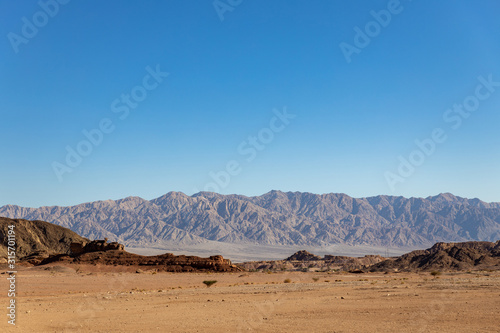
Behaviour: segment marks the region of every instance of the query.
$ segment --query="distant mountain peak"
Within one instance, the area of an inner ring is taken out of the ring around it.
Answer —
[[[147,200],[137,196],[130,196],[128,197],[114,201],[115,200],[106,200],[106,202],[114,202],[118,203],[129,202],[143,202],[147,201]]]
[[[171,191],[153,200],[159,201],[162,200],[167,200],[173,198],[186,198],[190,197],[188,196],[182,192]]]
[[[436,199],[441,199],[449,201],[455,201],[460,198],[450,193],[446,192],[447,193],[441,193],[436,196],[429,198]]]
[[[193,194],[192,197],[207,197],[205,198],[220,197],[224,195],[218,193],[205,191],[200,191],[200,192]]]

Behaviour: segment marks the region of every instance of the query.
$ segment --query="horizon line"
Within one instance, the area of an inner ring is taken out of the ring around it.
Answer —
[[[262,194],[250,196],[247,195],[234,193],[230,194],[224,194],[216,192],[202,191],[189,195],[181,191],[170,191],[160,196],[148,200],[142,197],[133,195],[117,199],[100,199],[92,201],[87,201],[70,205],[44,205],[37,207],[31,207],[14,204],[5,204],[0,206],[0,208],[8,206],[13,206],[36,209],[48,207],[72,207],[91,203],[111,201],[115,202],[131,198],[138,198],[150,202],[172,193],[179,193],[191,198],[200,195],[205,194],[224,196],[241,196],[251,198],[260,197],[273,192],[278,192],[286,194],[291,193],[309,194],[322,196],[331,194],[344,195],[354,199],[367,199],[381,196],[395,198],[403,198],[408,200],[415,199],[426,199],[446,195],[451,195],[456,198],[470,200],[478,200],[484,203],[490,204],[495,203],[500,203],[495,201],[490,202],[484,201],[476,197],[474,198],[470,198],[458,196],[450,192],[442,192],[435,195],[428,195],[427,197],[413,196],[407,197],[400,195],[394,195],[380,194],[372,196],[358,197],[352,196],[342,192],[332,192],[322,193],[322,194],[304,191],[288,191],[274,190],[274,189]]]

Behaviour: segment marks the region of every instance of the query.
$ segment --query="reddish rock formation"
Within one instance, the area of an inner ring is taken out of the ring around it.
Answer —
[[[104,240],[95,240],[90,242],[76,243],[71,243],[70,246],[71,254],[76,255],[84,253],[102,251],[117,250],[124,251],[124,245],[116,242],[107,243],[107,239]]]
[[[224,272],[241,271],[242,269],[234,265],[228,260],[219,255],[208,258],[202,258],[195,256],[175,255],[170,253],[154,256],[143,256],[120,250],[109,249],[105,251],[93,251],[72,255],[63,255],[53,256],[45,260],[40,264],[47,264],[57,262],[72,264],[86,264],[99,265],[122,266],[142,266],[144,269],[149,268],[159,272],[163,271],[170,272],[200,272],[209,271]]]

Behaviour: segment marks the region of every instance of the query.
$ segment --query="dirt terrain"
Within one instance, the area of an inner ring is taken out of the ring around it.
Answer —
[[[0,332],[241,332],[485,332],[498,332],[500,325],[500,272],[446,273],[434,276],[429,273],[369,273],[363,274],[304,272],[255,273],[244,272],[222,273],[152,273],[119,272],[120,266],[71,265],[43,266],[20,269],[17,278],[18,298],[18,315],[16,327],[11,327],[4,318],[0,324]],[[6,275],[0,275],[0,290],[8,290]],[[218,280],[209,289],[202,283],[206,280]],[[1,292],[0,304],[7,304],[6,292]]]
[[[200,257],[166,254],[155,256],[142,256],[126,252],[121,244],[104,240],[89,241],[63,228],[40,221],[11,220],[3,219],[0,224],[16,223],[18,256],[16,279],[16,326],[9,325],[7,321],[9,283],[6,264],[0,264],[0,303],[6,314],[0,325],[0,332],[250,332],[453,332],[500,332],[500,242],[439,243],[427,250],[414,251],[400,257],[387,259],[379,256],[368,256],[356,258],[328,255],[322,258],[302,250],[282,261],[245,263],[252,272],[243,271],[221,256]],[[0,238],[6,239],[4,228],[0,228]],[[210,287],[205,286],[204,281],[215,283]]]

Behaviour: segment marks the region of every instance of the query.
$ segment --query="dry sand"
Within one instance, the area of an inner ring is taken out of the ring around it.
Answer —
[[[158,273],[112,272],[110,267],[72,266],[71,268],[57,267],[47,270],[39,267],[19,271],[17,279],[17,323],[15,327],[8,325],[4,314],[0,327],[0,332],[243,332],[495,332],[500,332],[500,272],[458,273],[444,273],[436,279],[428,273],[352,274],[303,272],[257,273]],[[5,313],[8,300],[6,275],[0,275],[0,302]],[[208,289],[201,283],[205,280],[218,280],[216,284]],[[292,283],[284,283],[284,279],[290,279]]]

